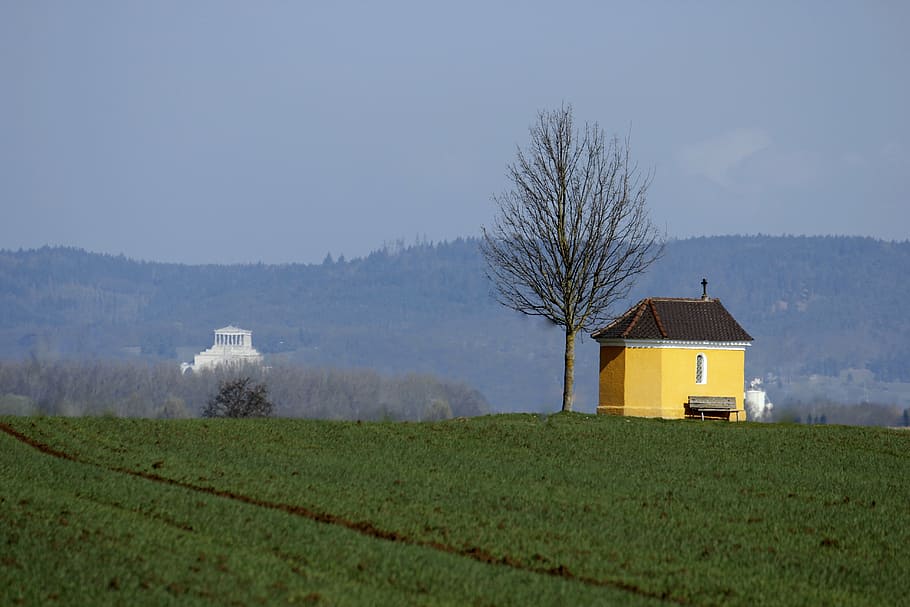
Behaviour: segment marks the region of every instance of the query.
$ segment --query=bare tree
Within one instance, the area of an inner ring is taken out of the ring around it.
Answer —
[[[218,393],[211,398],[202,414],[205,417],[268,417],[272,414],[273,406],[269,400],[267,387],[262,383],[252,385],[249,376],[221,382]]]
[[[574,348],[577,334],[606,321],[612,304],[626,296],[634,281],[662,252],[663,240],[647,214],[646,196],[652,175],[643,173],[630,161],[629,138],[622,142],[615,138],[608,140],[597,123],[575,130],[571,105],[539,113],[537,122],[530,129],[530,144],[526,150],[518,149],[516,160],[507,167],[512,189],[492,198],[499,208],[491,229],[484,228],[481,249],[487,263],[487,274],[495,285],[499,301],[505,306],[528,315],[542,316],[565,329],[565,361],[562,411],[570,411],[573,403],[574,369]]]

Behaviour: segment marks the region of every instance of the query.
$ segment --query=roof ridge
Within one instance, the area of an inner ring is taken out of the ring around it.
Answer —
[[[654,299],[648,299],[649,308],[651,312],[654,317],[656,324],[660,333],[663,338],[667,338],[668,334],[664,327],[660,317],[654,304]]]
[[[633,329],[640,319],[644,311],[646,304],[650,301],[650,297],[649,299],[642,300],[637,304],[635,314],[626,329],[622,332],[621,336],[624,338],[628,336],[629,332]]]
[[[670,301],[691,302],[695,303],[702,302],[716,302],[720,300],[717,298],[705,298],[699,297],[695,298],[687,297],[653,297],[647,299],[650,301]]]

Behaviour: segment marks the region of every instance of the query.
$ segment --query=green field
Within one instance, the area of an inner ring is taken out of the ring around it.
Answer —
[[[874,428],[650,420],[560,414],[495,416],[430,423],[352,423],[293,420],[166,420],[0,417],[0,605],[269,604],[384,605],[415,604],[482,605],[696,604],[905,605],[910,585],[910,432]]]

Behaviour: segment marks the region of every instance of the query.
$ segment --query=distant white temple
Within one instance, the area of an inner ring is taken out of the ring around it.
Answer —
[[[262,364],[263,358],[259,352],[252,347],[252,332],[247,330],[232,326],[228,326],[214,331],[214,343],[212,347],[196,355],[193,363],[182,363],[181,368],[184,372],[188,369],[196,371],[225,364],[237,365],[246,364]]]

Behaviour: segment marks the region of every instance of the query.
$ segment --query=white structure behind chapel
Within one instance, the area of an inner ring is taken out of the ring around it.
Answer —
[[[184,371],[190,369],[194,371],[213,368],[220,365],[240,365],[249,364],[262,365],[263,357],[252,345],[252,332],[233,326],[228,326],[214,331],[214,342],[213,346],[195,356],[193,364],[183,363],[180,368]]]
[[[761,387],[762,381],[759,377],[750,381],[750,388],[745,391],[744,403],[749,421],[770,421],[774,406],[768,398],[765,392]]]

